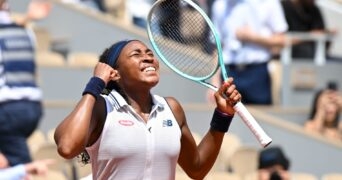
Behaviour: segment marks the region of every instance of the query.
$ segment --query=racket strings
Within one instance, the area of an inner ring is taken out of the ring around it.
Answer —
[[[207,26],[204,17],[196,10],[189,6],[183,4],[170,1],[165,1],[156,6],[149,19],[149,26],[155,45],[164,57],[164,59],[176,69],[187,75],[198,78],[204,78],[212,75],[214,71],[216,71],[218,64],[217,57],[213,43],[213,35]],[[176,8],[180,16],[174,15]],[[207,50],[211,48],[210,54]],[[170,51],[171,48],[174,51]]]

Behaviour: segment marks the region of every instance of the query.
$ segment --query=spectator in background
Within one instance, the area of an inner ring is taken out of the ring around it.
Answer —
[[[326,28],[325,22],[322,14],[319,8],[315,3],[315,0],[282,0],[281,2],[282,6],[288,26],[288,32],[304,32],[318,34],[328,34],[326,35],[332,34],[332,35],[336,34],[336,30],[331,30]],[[315,53],[316,49],[315,41],[306,41],[294,40],[292,51],[292,58],[306,58],[310,59],[314,58]],[[327,42],[326,51],[328,53],[330,45],[330,42]]]
[[[106,12],[107,10],[105,6],[104,0],[93,0],[93,1],[97,7],[101,12]]]
[[[145,28],[147,27],[147,19],[148,13],[152,5],[153,0],[127,0],[127,13],[129,13],[129,17],[133,18],[131,19],[134,25],[137,25],[138,27]]]
[[[216,0],[205,0],[206,2],[207,10],[207,14],[209,17],[210,19],[212,16],[212,9],[213,11],[212,7],[215,1]]]
[[[289,159],[286,157],[281,147],[277,146],[272,146],[274,147],[267,147],[266,149],[262,149],[260,152],[259,156],[258,171],[258,180],[290,180],[290,172],[289,174],[290,163]]]
[[[201,8],[205,9],[207,14],[210,19],[212,19],[212,14],[213,14],[212,12],[213,8],[212,8],[215,1],[216,0],[203,0],[201,1],[198,1],[201,3],[198,3],[203,7]],[[203,51],[209,54],[212,54],[213,48],[210,48],[215,45],[210,46],[206,45],[202,47]],[[206,26],[205,29],[204,33],[203,38],[210,38],[209,36],[210,30],[209,26]],[[202,4],[206,4],[205,5],[201,5]],[[202,1],[204,1],[203,3]]]
[[[284,34],[287,30],[287,26],[279,0],[216,0],[213,5],[213,11],[212,19],[219,32],[223,48],[223,57],[226,67],[229,72],[229,76],[233,77],[236,81],[236,85],[243,97],[242,101],[247,104],[259,104],[268,105],[272,103],[271,82],[268,66],[268,62],[272,59],[272,54],[274,50],[279,51],[284,44]],[[222,81],[220,74],[218,72],[212,79],[212,84],[218,86]],[[212,97],[212,90],[209,90],[208,97]],[[209,98],[210,102],[214,100]]]
[[[44,176],[48,171],[48,166],[54,163],[54,159],[49,159],[39,160],[32,162],[24,164],[19,164],[13,167],[8,167],[8,162],[5,156],[0,152],[0,179],[5,180],[17,180],[30,179],[30,175]]]
[[[43,108],[41,103],[42,97],[41,89],[37,86],[36,81],[35,51],[34,47],[35,43],[32,36],[32,32],[25,28],[25,24],[31,20],[40,19],[48,15],[49,7],[39,3],[46,3],[40,0],[38,1],[32,1],[29,5],[27,15],[20,23],[14,22],[10,19],[9,8],[8,4],[6,0],[0,0],[0,149],[8,161],[10,167],[19,164],[27,163],[31,161],[30,153],[26,141],[33,131],[37,128],[43,113]]]
[[[81,3],[93,9],[97,10],[101,12],[106,12],[105,2],[104,4],[103,0],[78,0],[78,2],[74,0],[75,2],[80,4]]]
[[[162,12],[159,18],[160,28],[161,33],[166,37],[177,41],[182,43],[182,39],[183,37],[180,38],[176,36],[170,36],[170,34],[164,32],[167,32],[169,28],[173,28],[175,32],[175,34],[182,34],[177,32],[181,32],[181,11],[180,5],[181,7],[180,1],[176,0],[169,0],[161,3],[161,12]]]
[[[337,89],[337,85],[334,85],[334,83],[329,83],[328,88],[318,91],[315,95],[312,105],[309,119],[305,124],[305,129],[310,132],[314,132],[319,133],[325,136],[330,139],[335,140],[342,140],[342,123],[339,121],[340,113],[342,109],[342,97],[339,93]]]

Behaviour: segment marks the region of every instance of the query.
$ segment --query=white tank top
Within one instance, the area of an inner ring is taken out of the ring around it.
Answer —
[[[180,128],[172,112],[165,99],[157,95],[153,95],[153,106],[147,123],[146,124],[138,114],[127,103],[120,94],[113,90],[108,96],[104,96],[107,108],[107,116],[103,131],[99,139],[91,146],[87,148],[91,161],[92,167],[93,179],[102,180],[174,180],[176,166],[180,150],[180,145],[181,133]]]

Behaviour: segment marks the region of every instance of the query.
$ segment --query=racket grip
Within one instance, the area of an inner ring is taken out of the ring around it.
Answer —
[[[245,106],[240,102],[238,102],[234,107],[235,110],[247,126],[255,136],[261,145],[264,147],[268,146],[272,141],[272,140],[265,132],[254,118],[249,112]]]

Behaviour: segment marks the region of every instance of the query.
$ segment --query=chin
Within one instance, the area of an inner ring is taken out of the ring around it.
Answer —
[[[156,86],[159,82],[159,77],[157,78],[149,78],[147,81],[151,86],[152,87]]]
[[[153,88],[154,87],[159,83],[159,80],[151,82]]]

